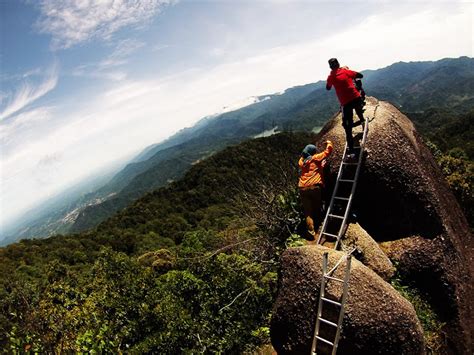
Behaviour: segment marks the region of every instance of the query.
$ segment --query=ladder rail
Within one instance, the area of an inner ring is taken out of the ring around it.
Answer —
[[[323,222],[323,224],[321,228],[321,233],[319,233],[319,236],[316,244],[320,244],[323,232],[325,232],[327,225],[330,213],[333,207],[337,189],[339,184],[340,177],[342,176],[343,164],[340,164],[338,174],[336,179],[336,183],[333,190],[331,197],[330,203],[327,209],[325,218]],[[347,148],[347,142],[346,142],[344,150],[344,155]]]
[[[321,285],[319,296],[317,313],[311,351],[311,355],[316,355],[318,340],[323,343],[332,346],[332,355],[336,355],[341,333],[345,310],[345,304],[348,292],[351,266],[352,254],[356,249],[354,248],[339,259],[333,267],[328,271],[328,251],[323,254]],[[349,165],[357,165],[353,179],[341,179],[343,171],[344,159],[347,149],[347,141],[345,145],[343,158],[341,162],[329,205],[317,242],[319,244],[323,235],[335,236],[333,234],[326,232],[329,218],[335,217],[342,218],[342,222],[337,235],[337,239],[334,248],[337,249],[341,240],[342,236],[345,232],[347,227],[347,223],[360,172],[368,130],[369,119],[365,117],[364,121],[363,134],[359,149],[359,155],[357,163]],[[336,280],[343,283],[342,287],[343,289],[340,303],[325,297],[325,290],[326,284],[331,280]],[[322,318],[322,314],[323,302],[331,303],[340,307],[337,323]],[[333,342],[319,336],[321,322],[336,327],[336,334]],[[336,196],[340,182],[348,182],[352,184],[350,194],[348,198],[341,198]],[[332,212],[334,205],[336,199],[348,201],[345,208],[344,216],[336,215]],[[345,273],[343,280],[333,277],[333,274],[345,259],[346,261]]]
[[[355,193],[360,172],[361,168],[364,150],[367,137],[368,127],[368,118],[365,118],[364,123],[364,127],[362,140],[360,143],[360,148],[358,160],[355,175],[352,184],[352,186],[348,202],[347,203],[343,221],[341,224],[338,234],[338,237],[334,247],[336,251],[340,243],[342,237],[345,232],[345,228],[346,228],[352,202]],[[341,166],[343,165],[341,162]]]
[[[328,252],[324,252],[323,257],[322,268],[323,276],[321,280],[321,285],[318,304],[318,308],[316,320],[314,333],[312,345],[312,354],[316,354],[317,341],[318,339],[320,324],[320,319],[322,314],[323,300],[325,293],[326,279],[324,276],[327,270],[328,260]]]
[[[333,348],[332,355],[336,355],[338,344],[340,337],[345,310],[345,302],[347,297],[351,265],[352,255],[348,253],[346,260],[347,260],[344,281],[342,298],[341,302],[341,306],[338,320],[336,332]]]
[[[331,270],[328,271],[328,252],[323,253],[321,287],[319,295],[318,308],[314,331],[311,351],[311,355],[317,355],[318,340],[328,345],[332,346],[332,355],[336,355],[338,344],[340,338],[343,320],[345,312],[345,304],[347,296],[350,276],[351,262],[352,254],[354,250],[342,256]],[[339,302],[329,299],[325,297],[325,288],[330,279],[334,279],[343,282],[341,301]],[[339,306],[339,313],[337,323],[321,317],[322,315],[323,301]],[[333,341],[324,338],[319,335],[321,322],[336,328],[336,333]],[[344,280],[336,279],[330,276],[341,264],[345,260],[346,262],[344,276]]]
[[[345,231],[354,194],[356,189],[358,177],[359,177],[366,139],[367,139],[368,125],[368,119],[367,116],[364,120],[364,127],[362,140],[360,144],[360,149],[357,163],[355,175],[351,183],[352,185],[350,194],[348,198],[341,224],[338,233],[334,249],[337,249],[340,243],[340,240]],[[333,216],[332,210],[336,199],[342,199],[336,196],[341,181],[344,182],[349,179],[342,179],[342,176],[344,164],[344,160],[347,149],[347,142],[346,142],[341,163],[339,167],[337,178],[331,197],[330,203],[328,208],[318,237],[317,244],[320,244],[323,235],[325,234],[329,219]]]
[[[353,248],[350,252],[342,256],[332,269],[326,273],[326,276],[331,276],[332,274],[337,268],[344,260],[346,257],[352,255],[352,254],[356,249],[357,248]]]

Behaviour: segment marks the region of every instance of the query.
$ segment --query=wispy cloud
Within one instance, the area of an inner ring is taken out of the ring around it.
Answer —
[[[98,1],[76,0],[43,0],[40,5],[41,17],[37,24],[38,31],[52,35],[52,48],[57,49],[68,48],[80,43],[86,42],[92,39],[107,40],[117,31],[127,26],[140,27],[149,20],[165,6],[176,1],[170,0],[144,0],[138,1],[134,0]]]
[[[39,123],[44,123],[52,117],[54,108],[45,106],[23,112],[9,118],[8,123],[4,121],[0,123],[0,143],[4,149],[3,153],[7,153],[8,149],[9,141],[25,137],[25,130]]]
[[[58,66],[56,62],[46,73],[44,80],[40,84],[35,84],[27,80],[32,74],[29,72],[24,75],[24,80],[17,90],[11,93],[3,93],[2,104],[6,101],[6,105],[0,110],[0,121],[14,114],[43,96],[55,88],[58,80]]]
[[[195,66],[166,77],[151,75],[144,80],[129,78],[121,83],[110,83],[105,87],[88,92],[83,101],[88,103],[75,110],[59,106],[53,111],[21,112],[5,121],[19,124],[9,128],[7,149],[3,149],[0,169],[4,171],[0,192],[1,199],[8,208],[0,212],[0,219],[7,220],[32,203],[57,192],[95,170],[99,170],[111,160],[131,153],[160,140],[203,117],[220,111],[240,98],[280,92],[286,88],[325,78],[328,72],[327,57],[338,56],[341,61],[355,69],[378,68],[400,60],[432,60],[449,56],[472,55],[472,36],[455,36],[460,33],[472,33],[470,5],[452,13],[444,11],[423,11],[400,17],[393,23],[393,14],[388,13],[366,19],[363,23],[342,33],[335,33],[323,41],[317,39],[257,52],[253,55],[213,67]],[[371,38],[371,45],[362,45],[356,41],[341,47],[339,45],[348,38]],[[110,69],[122,69],[119,64],[107,63]],[[417,31],[420,23],[424,24],[424,31]],[[41,118],[46,122],[44,129],[40,128]],[[39,179],[47,180],[48,184],[38,183]],[[127,60],[126,55],[113,59]],[[40,164],[45,170],[39,171]],[[445,8],[453,8],[450,3]],[[2,134],[0,121],[0,139]]]
[[[168,45],[162,45],[161,44],[153,46],[151,50],[154,52],[157,52],[168,48],[172,46]]]
[[[17,73],[13,74],[4,72],[0,73],[0,82],[17,81],[23,79],[25,79],[31,77],[37,77],[42,75],[42,71],[40,67],[32,69],[31,69],[23,73]]]
[[[86,77],[104,79],[114,81],[121,81],[127,78],[127,74],[123,71],[109,68],[113,65],[110,62],[108,66],[94,65],[92,64],[82,65],[76,68],[72,72],[72,76],[82,77]],[[113,66],[118,66],[120,63],[114,63]]]
[[[119,69],[118,67],[126,65],[129,61],[128,57],[146,44],[144,42],[133,39],[124,39],[126,40],[119,41],[112,53],[104,59],[97,63],[93,63],[83,64],[77,67],[72,71],[72,75],[77,76],[84,76],[96,78],[100,78],[109,80],[118,81],[124,80],[127,76],[124,70]]]
[[[115,59],[122,59],[127,57],[136,51],[144,46],[145,44],[144,42],[134,39],[129,38],[124,40],[120,41],[115,48],[115,49],[109,57],[110,60]]]

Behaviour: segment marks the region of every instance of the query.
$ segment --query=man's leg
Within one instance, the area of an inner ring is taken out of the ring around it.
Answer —
[[[363,115],[364,111],[363,106],[363,99],[361,98],[359,98],[355,103],[354,107],[357,115],[360,120],[360,121],[364,122],[365,120]]]
[[[353,106],[349,103],[344,106],[343,105],[342,116],[342,122],[346,135],[346,139],[348,147],[349,153],[350,154],[354,153],[354,149],[353,147],[354,145],[352,133],[353,117]]]

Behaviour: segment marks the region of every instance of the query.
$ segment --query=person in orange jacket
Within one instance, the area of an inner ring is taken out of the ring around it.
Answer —
[[[333,149],[333,145],[331,141],[327,140],[326,142],[326,147],[323,152],[317,153],[317,149],[315,145],[309,144],[304,149],[299,160],[300,176],[298,185],[309,235],[312,240],[316,239],[315,224],[315,220],[319,222],[322,211],[322,200],[325,178],[323,172],[324,166],[326,163],[326,159],[331,153]]]

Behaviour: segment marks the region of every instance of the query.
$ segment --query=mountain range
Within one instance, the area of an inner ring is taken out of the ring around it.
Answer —
[[[334,93],[327,93],[321,83],[290,89],[304,97],[297,100],[281,95],[257,98],[253,105],[206,119],[162,143],[147,148],[108,181],[117,184],[129,179],[118,193],[107,184],[91,192],[90,197],[111,196],[105,200],[82,211],[90,211],[92,219],[96,209],[103,207],[103,215],[94,222],[96,226],[80,232],[41,238],[24,239],[0,249],[0,348],[17,353],[92,352],[101,353],[254,353],[270,343],[271,319],[279,319],[274,307],[276,298],[289,299],[288,308],[304,310],[296,312],[303,320],[284,324],[280,329],[289,330],[302,326],[313,329],[308,304],[315,306],[317,294],[313,285],[320,282],[309,272],[316,259],[298,259],[290,263],[301,280],[291,277],[294,300],[281,293],[287,250],[301,251],[312,247],[297,248],[306,242],[300,237],[306,226],[297,187],[298,173],[297,160],[303,147],[310,142],[316,143],[331,139],[335,148],[330,158],[328,186],[335,179],[344,143],[344,134]],[[343,341],[353,328],[356,337],[364,326],[364,341],[347,341],[348,347],[365,346],[363,353],[370,352],[374,344],[383,352],[400,353],[400,348],[415,342],[420,353],[471,353],[472,318],[469,305],[472,267],[472,235],[452,191],[464,206],[472,206],[469,145],[462,141],[471,137],[472,107],[470,101],[469,80],[463,84],[458,75],[456,83],[438,75],[440,81],[465,88],[464,94],[426,87],[426,95],[439,94],[441,99],[420,110],[412,99],[403,96],[404,89],[389,91],[380,86],[378,95],[392,95],[398,106],[411,107],[421,129],[425,129],[422,137],[410,120],[391,104],[371,97],[367,101],[367,113],[372,119],[364,164],[353,206],[359,226],[364,230],[355,259],[375,268],[368,271],[376,279],[377,261],[382,257],[392,265],[394,274],[377,283],[410,309],[410,313],[393,311],[399,303],[387,302],[386,294],[372,282],[360,283],[354,271],[352,284],[371,300],[353,303],[373,325],[344,322]],[[316,135],[324,118],[313,119],[320,110],[334,104],[333,116]],[[123,196],[126,207],[112,214],[107,203]],[[451,73],[448,69],[438,70],[436,62],[414,72]],[[442,61],[442,66],[461,66],[472,59],[461,58]],[[417,325],[417,337],[412,336],[403,319],[408,319]],[[165,186],[146,191],[162,175]],[[370,73],[366,73],[368,94],[372,94]],[[397,80],[397,72],[389,67],[386,74]],[[172,177],[174,167],[179,167],[181,177]],[[469,66],[460,72],[469,78]],[[351,291],[351,302],[357,300],[356,294]],[[298,297],[297,293],[304,289],[310,291]],[[271,106],[272,114],[262,113]],[[167,172],[155,168],[161,164]],[[87,191],[87,184],[77,191]],[[458,188],[467,195],[457,195]],[[201,151],[195,157],[193,149]]]
[[[165,141],[146,148],[119,171],[100,180],[94,184],[86,183],[80,188],[63,193],[53,200],[39,206],[9,229],[0,243],[6,244],[23,238],[42,237],[57,233],[79,232],[94,227],[145,194],[180,178],[195,164],[228,146],[234,145],[247,139],[283,131],[318,131],[339,107],[334,92],[326,92],[324,80],[316,83],[291,88],[280,94],[274,94],[257,97],[251,105],[232,111],[205,118],[192,127],[184,129]],[[454,120],[469,126],[472,121],[467,115],[474,106],[474,59],[465,57],[426,62],[399,62],[379,70],[364,70],[364,87],[368,95],[392,102],[412,118],[422,133],[443,148],[452,148],[441,135]],[[462,131],[468,143],[472,129]],[[467,152],[472,160],[472,148],[467,147]]]

